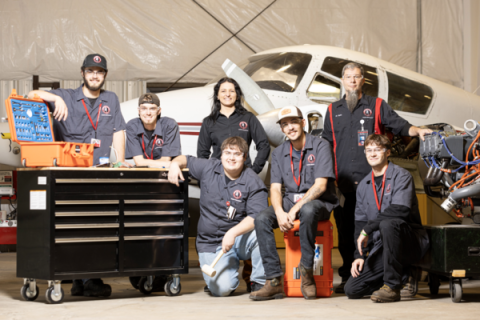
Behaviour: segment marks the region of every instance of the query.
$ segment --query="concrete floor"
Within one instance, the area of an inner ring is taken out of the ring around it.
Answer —
[[[0,319],[18,320],[25,319],[142,319],[223,319],[227,318],[244,319],[250,318],[267,319],[311,319],[408,319],[479,319],[480,281],[469,281],[464,283],[464,300],[460,303],[456,304],[451,301],[448,291],[448,283],[442,283],[439,295],[431,297],[427,284],[422,281],[418,296],[411,299],[389,304],[376,304],[371,302],[369,298],[358,300],[349,300],[343,295],[334,294],[330,297],[309,301],[302,298],[286,298],[282,300],[255,302],[249,300],[244,281],[233,296],[226,298],[214,298],[203,292],[204,284],[194,250],[190,250],[190,273],[181,277],[182,292],[180,296],[170,298],[163,293],[154,293],[148,297],[134,289],[126,278],[109,278],[106,282],[112,285],[113,292],[110,298],[96,298],[72,297],[69,293],[71,283],[62,286],[66,293],[64,303],[57,305],[47,305],[45,299],[46,281],[38,281],[40,295],[35,302],[24,301],[19,293],[23,283],[22,279],[16,278],[16,253],[0,253]],[[341,259],[337,249],[333,253],[333,265],[336,270],[341,264]],[[334,287],[341,281],[337,275],[334,280]],[[284,256],[284,250],[279,250],[282,260]]]

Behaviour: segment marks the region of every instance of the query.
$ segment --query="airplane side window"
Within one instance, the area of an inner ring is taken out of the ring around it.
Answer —
[[[307,97],[311,100],[315,102],[321,104],[330,103],[340,100],[341,88],[340,84],[329,79],[319,74],[317,74],[314,80],[310,86],[307,91]]]
[[[419,114],[426,114],[431,102],[433,96],[433,92],[431,88],[423,84],[397,75],[389,72],[387,72],[388,84],[389,84],[388,103],[394,110]]]
[[[326,57],[322,65],[321,70],[341,79],[342,75],[342,70],[345,65],[350,62],[355,62],[360,64],[364,68],[364,73],[365,83],[363,87],[363,92],[368,95],[375,97],[379,96],[378,95],[378,75],[376,71],[376,68],[354,61],[332,57]]]

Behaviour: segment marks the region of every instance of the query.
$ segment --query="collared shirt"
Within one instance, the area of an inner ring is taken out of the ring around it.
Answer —
[[[114,133],[125,130],[126,124],[120,109],[118,97],[112,91],[101,90],[100,94],[94,106],[90,106],[90,101],[83,93],[82,86],[76,89],[56,89],[49,92],[61,97],[66,103],[68,110],[68,118],[64,121],[54,120],[54,133],[56,141],[61,141],[83,143],[91,143],[91,139],[96,137],[101,140],[101,146],[98,148],[94,148],[94,154],[93,165],[99,164],[99,157],[110,157],[111,147]],[[102,104],[96,133],[91,123],[85,110],[82,100],[83,99],[93,121],[96,126],[97,117],[99,110],[99,105]],[[55,102],[48,102],[52,112],[55,108]]]
[[[369,132],[367,135],[374,133],[375,123],[375,110],[376,98],[366,95],[363,93],[354,110],[350,112],[346,104],[345,96],[340,100],[332,104],[332,115],[336,144],[336,163],[338,175],[338,179],[337,183],[342,193],[354,192],[357,185],[371,170],[364,153],[364,146],[358,143],[358,133],[362,128],[360,120],[364,121],[363,126],[364,130]],[[380,107],[381,117],[381,124],[390,129],[394,135],[399,134],[408,136],[408,131],[411,126],[407,121],[402,118],[383,100]],[[333,146],[333,140],[332,129],[329,110],[327,109],[322,136]]]
[[[224,140],[230,137],[238,136],[244,139],[250,148],[252,140],[255,142],[257,153],[253,166],[249,154],[245,164],[253,169],[257,173],[261,172],[270,154],[270,147],[267,136],[262,126],[254,114],[250,112],[245,112],[245,114],[240,114],[235,110],[228,118],[224,115],[220,113],[217,118],[215,123],[207,117],[203,121],[200,132],[197,145],[197,157],[207,159],[211,156],[213,158],[220,159],[221,155],[221,146]],[[211,154],[211,148],[213,148],[213,154]]]
[[[334,183],[335,177],[333,165],[333,157],[331,148],[328,142],[321,138],[306,133],[306,138],[303,155],[302,164],[302,170],[300,174],[300,185],[298,186],[294,180],[291,167],[290,149],[291,141],[286,141],[275,149],[272,153],[271,174],[271,183],[279,183],[284,185],[285,189],[285,194],[283,198],[283,209],[287,212],[295,205],[295,195],[306,193],[314,184],[316,178],[328,178],[327,188],[325,192],[320,196],[319,200],[323,201],[327,210],[330,211],[338,205]],[[299,162],[294,161],[294,171],[297,182],[299,177]]]
[[[127,125],[127,142],[125,156],[127,158],[132,158],[141,155],[146,159],[145,153],[151,158],[153,149],[153,160],[159,159],[162,157],[175,157],[181,154],[181,147],[179,129],[175,120],[167,117],[161,117],[157,120],[155,129],[150,138],[140,118],[136,118],[129,121]],[[142,135],[143,137],[143,144],[145,147],[145,151],[142,146]]]
[[[268,192],[263,182],[251,168],[245,168],[238,179],[230,181],[227,186],[225,179],[225,174],[223,166],[220,160],[216,159],[199,159],[191,156],[187,156],[187,167],[190,171],[191,176],[200,181],[201,185],[200,203],[200,217],[197,229],[197,238],[196,242],[198,252],[215,252],[217,247],[221,245],[225,233],[240,222],[247,216],[254,218],[262,211],[268,207]],[[227,200],[236,210],[236,214],[234,218],[230,220],[227,217]]]
[[[400,205],[410,208],[410,214],[407,222],[413,226],[421,226],[422,224],[418,206],[418,201],[416,196],[413,178],[408,171],[390,162],[385,173],[385,181],[384,192],[381,207],[381,212],[392,205]],[[357,199],[355,213],[355,221],[367,221],[376,219],[379,213],[372,186],[374,183],[377,193],[379,203],[380,201],[382,184],[376,185],[374,180],[372,181],[371,170],[360,183],[357,189]],[[422,247],[422,256],[428,248],[428,238],[424,229],[420,229],[413,229],[417,236]],[[374,246],[370,253],[371,255],[382,246],[380,230],[373,231],[373,240]]]

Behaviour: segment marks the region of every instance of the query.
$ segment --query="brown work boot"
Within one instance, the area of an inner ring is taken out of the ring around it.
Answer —
[[[420,280],[421,274],[421,269],[416,267],[411,267],[410,270],[410,274],[407,282],[404,286],[402,290],[400,292],[401,298],[411,298],[415,296],[417,294],[418,290],[418,281]]]
[[[299,263],[299,267],[301,275],[301,291],[305,299],[316,299],[317,295],[316,285],[313,274],[313,268],[308,269],[304,267],[301,263]]]
[[[378,302],[382,303],[400,301],[401,298],[399,289],[392,289],[388,286],[384,284],[380,289],[374,292],[371,296],[371,300],[374,302]]]
[[[281,277],[277,277],[270,280],[266,280],[265,284],[260,290],[251,292],[249,298],[255,301],[259,301],[275,299],[282,299],[284,295],[283,291],[284,292],[281,280]]]

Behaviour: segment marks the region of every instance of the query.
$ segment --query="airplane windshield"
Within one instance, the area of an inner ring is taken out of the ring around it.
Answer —
[[[312,57],[310,54],[290,52],[284,52],[250,57],[248,60],[237,65],[247,74],[263,89],[287,92],[294,92],[301,81],[311,61]],[[226,75],[223,73],[208,83],[210,84],[215,83]]]

